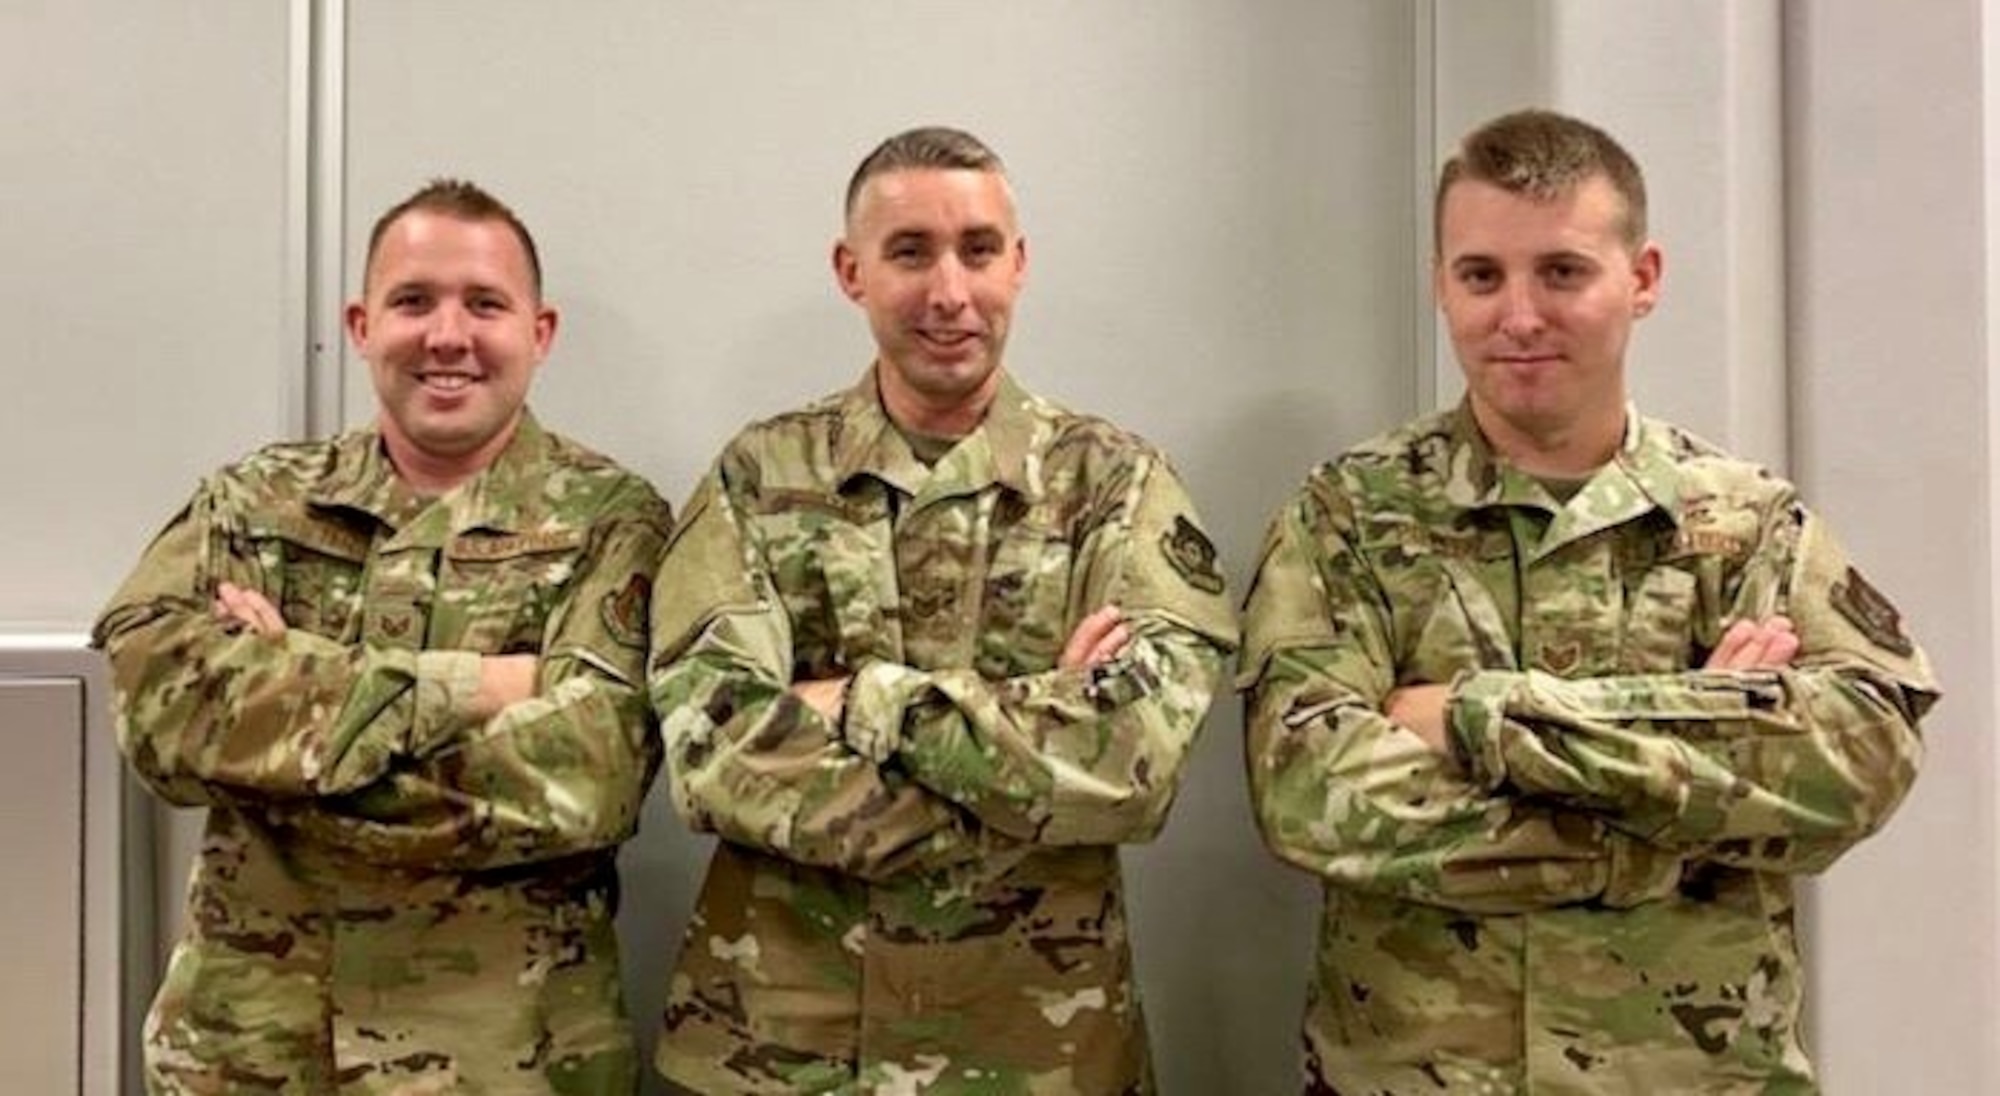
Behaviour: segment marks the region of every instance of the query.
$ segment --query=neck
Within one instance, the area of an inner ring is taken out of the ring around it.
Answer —
[[[515,424],[478,449],[464,454],[443,454],[426,451],[408,440],[384,423],[381,433],[384,449],[397,476],[415,492],[426,497],[441,496],[482,472],[493,463],[510,442],[515,432]]]
[[[885,412],[896,425],[905,431],[937,438],[962,438],[976,430],[983,421],[997,393],[1000,375],[997,369],[976,389],[961,395],[934,396],[899,385],[883,382],[885,369],[878,363],[876,371],[878,392]]]
[[[1527,475],[1557,479],[1584,479],[1614,458],[1624,437],[1625,422],[1622,405],[1616,415],[1602,422],[1574,422],[1547,429],[1530,429],[1487,413],[1477,402],[1473,407],[1475,421],[1496,454]]]

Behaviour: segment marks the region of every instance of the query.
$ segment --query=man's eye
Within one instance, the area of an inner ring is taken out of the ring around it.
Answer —
[[[1486,292],[1498,287],[1500,280],[1497,272],[1490,269],[1474,268],[1459,271],[1459,282],[1466,288],[1474,292]]]
[[[414,293],[400,293],[391,295],[388,299],[388,307],[399,310],[411,310],[420,309],[426,306],[428,300],[422,294]]]
[[[1572,286],[1582,281],[1588,275],[1588,268],[1582,264],[1565,262],[1551,264],[1545,268],[1544,275],[1549,284],[1561,287]]]

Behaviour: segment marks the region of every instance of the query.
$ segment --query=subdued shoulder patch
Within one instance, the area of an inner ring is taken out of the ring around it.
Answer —
[[[1899,612],[1889,600],[1865,580],[1856,568],[1849,566],[1843,578],[1835,583],[1830,593],[1830,601],[1833,607],[1860,632],[1879,647],[1906,658],[1914,653],[1914,644],[1903,630]]]
[[[651,581],[645,574],[634,573],[624,586],[605,595],[600,604],[600,613],[603,624],[613,640],[624,646],[643,651],[646,647],[646,627],[651,590]]]
[[[1224,580],[1218,566],[1218,553],[1209,538],[1184,514],[1176,517],[1172,528],[1161,534],[1160,547],[1169,564],[1193,588],[1211,594],[1221,594],[1224,588]]]

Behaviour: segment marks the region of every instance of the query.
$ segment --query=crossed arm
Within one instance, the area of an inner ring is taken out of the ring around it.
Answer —
[[[1514,912],[1584,901],[1626,906],[1670,891],[1687,862],[1706,859],[1762,871],[1820,870],[1889,815],[1913,778],[1919,747],[1914,723],[1932,697],[1920,657],[1895,658],[1869,644],[1826,600],[1848,564],[1823,529],[1778,498],[1738,605],[1767,607],[1730,625],[1700,666],[1682,671],[1567,680],[1536,672],[1469,668],[1451,682],[1398,682],[1394,616],[1424,609],[1395,603],[1349,538],[1345,500],[1323,487],[1303,494],[1275,523],[1249,608],[1244,676],[1253,795],[1266,839],[1280,857],[1344,885],[1477,912]],[[1790,605],[1772,591],[1791,589]]]
[[[466,707],[467,718],[482,722],[495,716],[506,707],[534,696],[539,657],[529,654],[508,655],[483,655],[479,657],[477,686]],[[266,640],[280,643],[289,629],[277,607],[258,590],[224,581],[219,583],[212,605],[212,617],[227,630],[246,630]]]
[[[1056,664],[1040,672],[991,681],[969,668],[926,669],[890,661],[866,661],[841,678],[796,681],[791,617],[774,589],[776,569],[717,472],[699,490],[658,582],[652,699],[662,719],[677,806],[693,827],[790,859],[877,880],[908,871],[938,871],[1032,844],[1113,843],[1148,838],[1161,822],[1234,635],[1226,604],[1216,595],[1191,612],[1170,603],[1113,557],[1157,532],[1162,511],[1186,501],[1160,484],[1138,491],[1078,556],[1077,572],[1112,577],[1084,591],[1081,599],[1095,607],[1072,626]]]
[[[1701,668],[1716,671],[1776,671],[1790,666],[1799,649],[1799,639],[1790,618],[1776,614],[1760,620],[1739,620],[1731,624]],[[1446,725],[1451,688],[1449,684],[1425,683],[1394,688],[1383,703],[1384,714],[1393,722],[1415,735],[1430,749],[1448,758],[1455,756]]]
[[[226,533],[232,510],[206,491],[161,535],[98,625],[97,640],[110,656],[120,700],[119,741],[141,778],[172,803],[244,808],[378,863],[457,870],[499,866],[610,846],[629,835],[658,758],[657,738],[640,682],[642,650],[622,654],[597,621],[596,584],[615,590],[626,575],[650,575],[671,519],[651,490],[634,486],[592,538],[577,565],[584,606],[573,595],[553,612],[540,655],[486,655],[464,650],[405,650],[366,643],[346,644],[290,626],[258,578],[271,566],[245,538]]]
[[[1105,605],[1086,616],[1067,639],[1058,660],[1058,669],[1072,671],[1085,670],[1108,662],[1123,652],[1132,639],[1131,628],[1123,621],[1121,609],[1114,605]],[[842,718],[844,697],[852,680],[851,674],[838,677],[797,681],[791,687],[791,693],[828,721],[838,722]]]

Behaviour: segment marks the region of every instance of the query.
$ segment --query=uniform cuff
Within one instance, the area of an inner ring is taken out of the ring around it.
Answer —
[[[1679,854],[1653,845],[1621,832],[1613,830],[1608,832],[1609,869],[1602,903],[1613,908],[1624,909],[1665,898],[1676,890],[1681,880],[1684,863]]]
[[[415,703],[407,754],[416,758],[424,757],[482,723],[470,715],[481,681],[481,655],[467,651],[432,650],[416,652]]]
[[[1502,672],[1477,671],[1460,674],[1452,683],[1447,698],[1447,730],[1454,754],[1472,784],[1487,791],[1495,790],[1506,781],[1506,771],[1501,749],[1501,736],[1508,700],[1514,691],[1519,675]]]
[[[895,755],[902,745],[904,714],[914,698],[928,688],[927,678],[922,672],[895,663],[877,662],[867,664],[855,672],[849,682],[839,720],[839,733],[849,747],[878,764]]]

